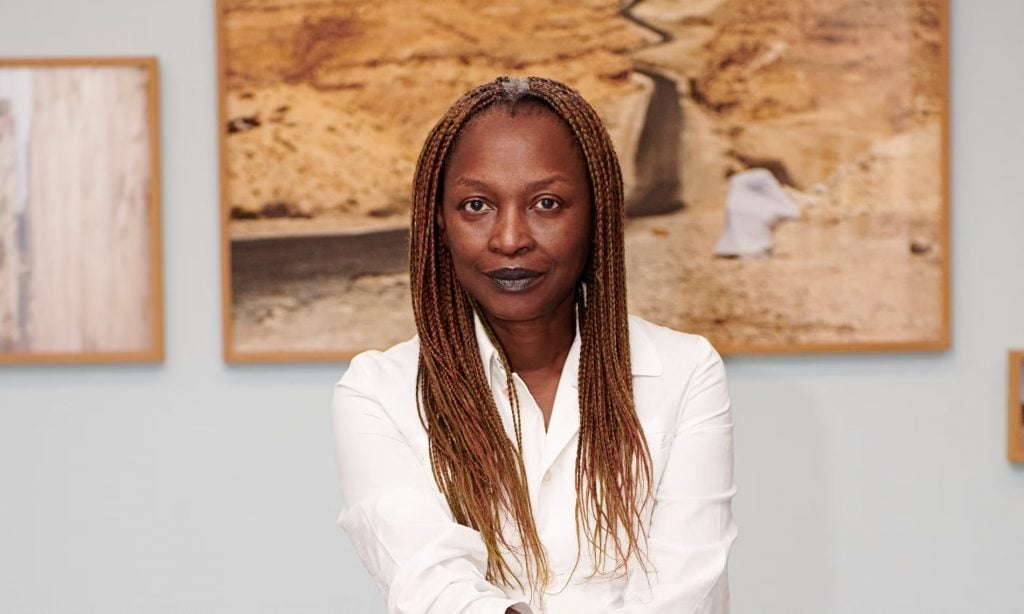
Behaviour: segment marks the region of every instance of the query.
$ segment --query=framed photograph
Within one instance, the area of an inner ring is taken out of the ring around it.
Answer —
[[[629,303],[630,311],[660,324],[705,335],[724,353],[942,350],[950,344],[950,298],[948,166],[948,8],[946,0],[900,0],[853,5],[837,0],[698,0],[592,0],[576,3],[457,0],[439,3],[284,0],[218,0],[224,351],[228,361],[343,360],[364,349],[387,347],[414,334],[406,269],[411,180],[419,148],[432,125],[461,92],[500,75],[538,75],[562,80],[579,90],[602,115],[620,156],[626,189]]]
[[[0,59],[0,363],[160,361],[163,357],[161,257],[160,243],[157,66],[155,58],[75,58],[71,59]]]
[[[1017,350],[1009,352],[1008,385],[1008,459],[1017,462],[1024,462],[1024,385],[1024,350]]]

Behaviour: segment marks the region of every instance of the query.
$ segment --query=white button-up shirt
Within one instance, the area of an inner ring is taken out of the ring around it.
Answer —
[[[609,579],[588,578],[593,568],[588,544],[577,545],[575,471],[579,427],[578,378],[580,342],[578,331],[563,368],[546,431],[541,411],[521,379],[513,373],[521,414],[523,457],[535,523],[554,578],[543,594],[524,594],[515,588],[494,586],[485,579],[487,552],[478,531],[456,523],[432,476],[427,436],[420,421],[415,396],[419,342],[415,337],[384,352],[370,351],[356,356],[335,389],[333,412],[344,504],[339,520],[387,600],[390,614],[503,614],[508,607],[524,613],[726,614],[729,609],[727,558],[736,534],[730,503],[735,492],[732,467],[732,419],[722,359],[703,337],[676,332],[631,315],[629,325],[635,407],[650,448],[654,473],[654,499],[644,515],[649,572],[631,562],[628,575]],[[477,320],[477,339],[484,368],[508,435],[515,441],[505,376],[499,355]]]

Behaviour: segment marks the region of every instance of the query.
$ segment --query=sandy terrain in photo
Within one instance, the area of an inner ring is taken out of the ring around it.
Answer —
[[[646,31],[617,16],[613,2],[548,3],[536,0],[516,3],[510,10],[489,2],[400,0],[389,2],[226,2],[227,36],[226,109],[230,127],[227,164],[231,207],[236,211],[233,237],[260,233],[258,221],[276,220],[277,233],[300,232],[311,224],[305,216],[315,217],[318,230],[404,226],[408,222],[411,179],[420,147],[431,127],[455,99],[468,89],[502,74],[539,74],[571,82],[599,107],[612,132],[623,132],[623,120],[643,87],[630,79],[632,66],[627,52],[642,47]]]

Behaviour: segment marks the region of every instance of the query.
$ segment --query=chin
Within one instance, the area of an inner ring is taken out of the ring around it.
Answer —
[[[478,293],[471,292],[481,311],[490,318],[506,322],[525,322],[549,318],[557,313],[566,300],[572,300],[571,294],[558,300],[540,293],[531,296],[532,293],[514,294],[497,293],[492,290],[486,292]]]
[[[531,301],[518,297],[514,298],[501,297],[498,301],[487,299],[491,297],[480,297],[476,299],[482,312],[491,318],[507,322],[518,322],[535,320],[543,316],[547,310]]]

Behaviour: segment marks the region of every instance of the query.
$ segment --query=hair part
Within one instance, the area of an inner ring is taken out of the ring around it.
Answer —
[[[646,541],[641,514],[652,498],[652,471],[649,449],[634,407],[630,361],[625,279],[623,186],[620,167],[610,138],[594,109],[574,90],[556,81],[535,77],[501,77],[463,94],[436,124],[423,144],[414,179],[410,269],[413,310],[420,341],[417,387],[418,410],[429,440],[433,475],[457,522],[479,531],[488,552],[487,577],[492,582],[523,584],[502,550],[512,553],[520,561],[531,588],[546,588],[552,575],[534,522],[523,461],[519,409],[510,369],[506,369],[516,439],[513,443],[506,434],[480,359],[474,325],[475,303],[459,283],[437,222],[441,204],[444,167],[459,135],[473,118],[490,109],[507,108],[513,115],[523,107],[543,107],[558,116],[569,129],[584,159],[590,184],[594,220],[589,258],[580,280],[576,303],[581,339],[579,386],[580,432],[575,470],[577,538],[589,544],[597,575],[624,573],[631,560],[646,568]],[[502,530],[506,515],[520,537],[516,541]],[[503,361],[505,354],[495,335],[487,330]]]

